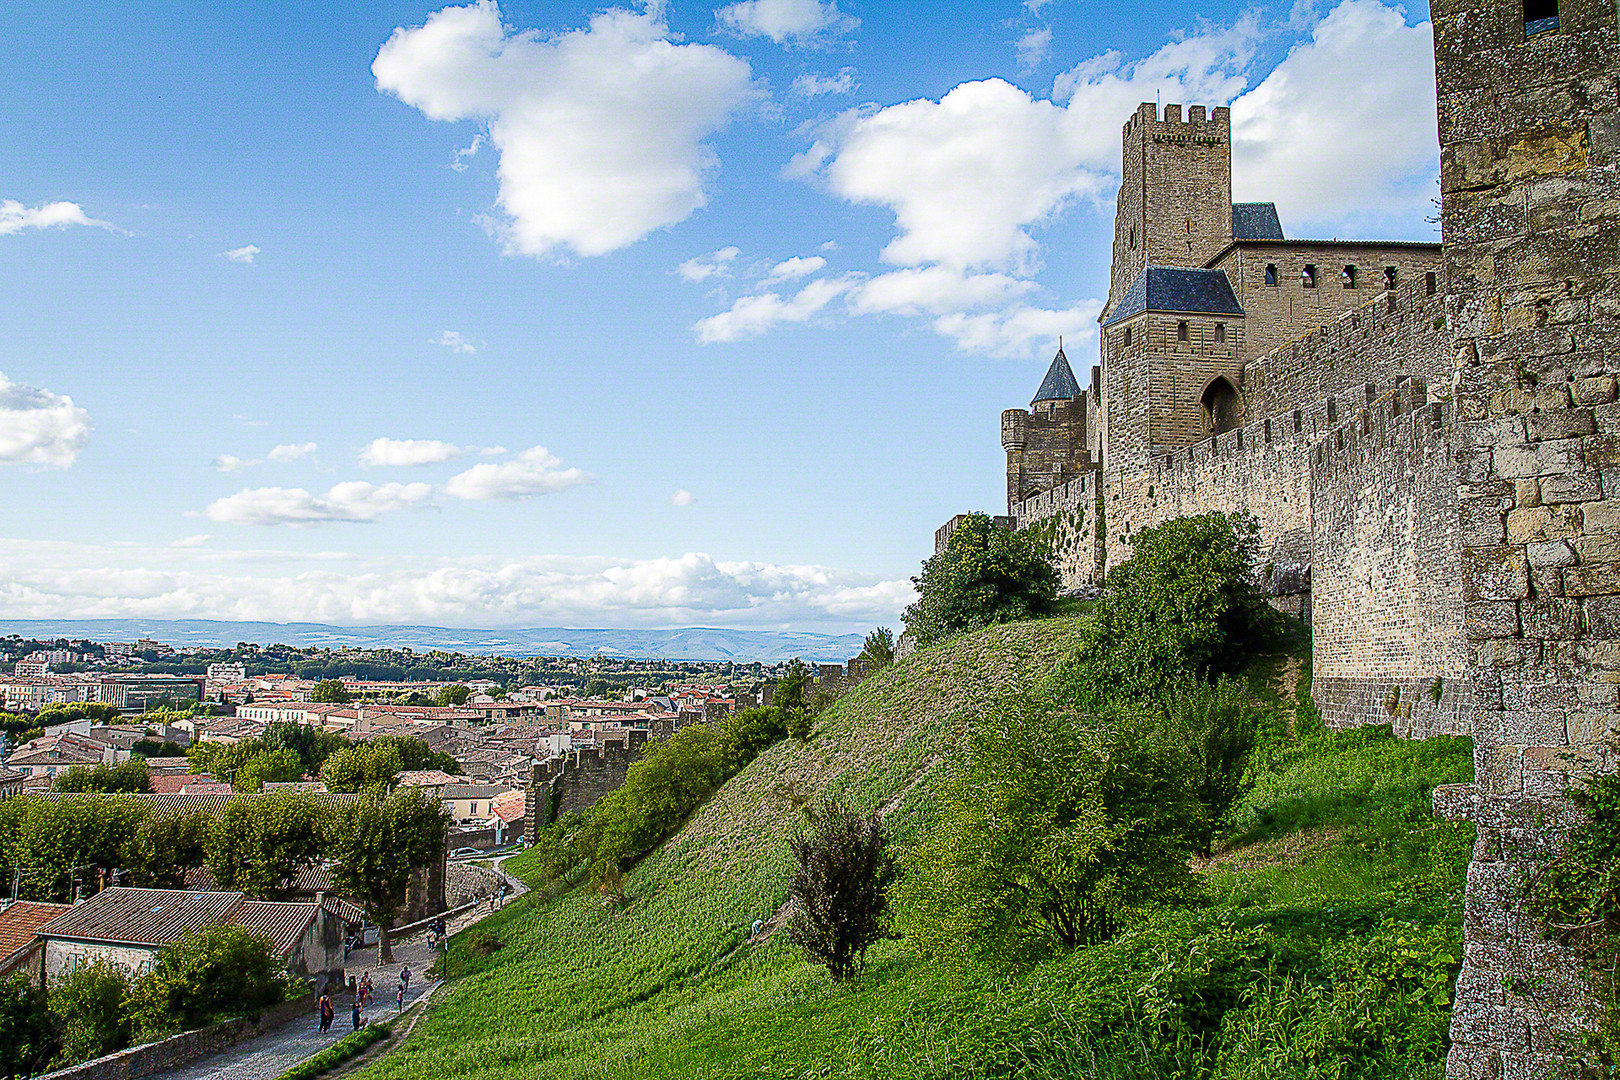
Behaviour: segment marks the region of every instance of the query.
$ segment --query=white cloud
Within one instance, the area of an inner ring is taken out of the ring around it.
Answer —
[[[1015,47],[1019,68],[1026,73],[1032,71],[1046,60],[1050,52],[1052,33],[1049,27],[1040,27],[1027,30],[1015,43]]]
[[[443,8],[420,27],[397,29],[380,50],[372,68],[380,90],[393,93],[434,120],[484,119],[489,141],[500,152],[498,204],[505,217],[499,228],[509,252],[542,257],[568,250],[582,256],[601,255],[632,244],[653,230],[680,222],[706,203],[705,182],[719,162],[706,142],[753,93],[749,64],[711,45],[676,43],[654,4],[644,14],[615,8],[594,15],[588,28],[549,36],[507,29],[493,0],[482,0],[469,6]]]
[[[250,465],[257,464],[257,462],[250,462],[233,455],[224,454],[216,457],[211,463],[211,467],[220,472],[225,473],[237,472]]]
[[[366,467],[413,467],[443,462],[461,454],[463,450],[455,445],[438,440],[394,439],[380,437],[365,446],[360,452],[359,463]]]
[[[777,44],[795,47],[810,47],[827,43],[852,32],[859,27],[859,20],[840,11],[835,2],[822,3],[818,0],[742,0],[716,11],[717,22],[724,28],[739,35],[766,37]]]
[[[782,323],[803,323],[821,312],[831,302],[854,288],[858,279],[852,276],[835,279],[820,279],[812,281],[791,298],[785,298],[775,291],[740,297],[729,310],[701,320],[693,326],[699,342],[704,344],[739,341],[758,336]]]
[[[692,505],[695,501],[693,495],[688,491],[684,489],[678,489],[671,497],[670,501],[672,506],[683,507]]]
[[[375,485],[357,480],[335,484],[323,497],[299,488],[265,488],[247,489],[217,500],[208,506],[205,513],[209,519],[226,524],[299,526],[342,521],[364,522],[373,521],[387,513],[421,502],[431,494],[431,487],[424,483]]]
[[[115,228],[111,223],[88,217],[79,204],[63,201],[41,204],[30,208],[17,200],[0,200],[0,236],[15,234],[27,229],[60,228],[70,226],[94,226],[111,230]]]
[[[256,255],[260,253],[261,249],[254,245],[250,244],[245,246],[221,252],[219,256],[236,263],[249,264],[254,263]]]
[[[75,405],[69,397],[9,380],[0,372],[0,463],[38,465],[62,468],[70,466],[86,446],[93,426],[86,410]]]
[[[747,561],[719,562],[700,552],[646,559],[546,556],[523,558],[354,563],[335,553],[229,552],[212,549],[135,548],[50,541],[0,540],[0,608],[14,618],[201,618],[282,622],[313,621],[355,625],[387,623],[490,627],[564,625],[648,627],[695,625],[785,627],[889,625],[915,596],[909,581],[828,567]]]
[[[689,259],[679,265],[675,271],[683,280],[693,283],[699,283],[712,278],[725,278],[731,275],[729,265],[739,256],[739,248],[731,246],[716,251],[707,256],[700,256]]]
[[[281,444],[272,448],[267,455],[270,460],[282,463],[296,461],[314,454],[318,448],[315,441],[295,444]]]
[[[960,351],[1005,358],[1025,356],[1036,350],[1044,351],[1054,347],[1061,336],[1072,342],[1088,341],[1095,335],[1097,316],[1102,306],[1101,301],[1091,300],[1060,311],[1018,305],[1000,311],[978,314],[952,313],[936,319],[934,326],[937,332],[954,340]]]
[[[1138,103],[1161,93],[1170,101],[1226,102],[1241,91],[1258,30],[1249,19],[1233,28],[1187,37],[1129,65],[1115,52],[1091,59],[1059,77],[1052,100],[1036,98],[1000,78],[960,84],[938,101],[921,99],[870,112],[849,111],[825,127],[816,142],[790,166],[790,174],[819,176],[833,193],[855,203],[886,206],[895,213],[898,235],[883,251],[884,261],[905,267],[937,264],[957,269],[992,269],[1028,276],[1038,267],[1038,245],[1032,233],[1076,200],[1102,201],[1111,194],[1119,166],[1119,129]]]
[[[189,549],[203,547],[212,539],[212,534],[196,534],[191,536],[171,541],[170,548]]]
[[[819,256],[802,257],[794,256],[774,266],[766,276],[766,280],[772,282],[792,280],[813,275],[826,266],[826,260]]]
[[[467,170],[468,166],[466,159],[475,155],[484,144],[485,140],[483,133],[478,133],[467,147],[454,150],[449,168],[457,172],[463,172]]]
[[[1034,282],[999,273],[968,274],[938,266],[895,270],[867,280],[852,294],[851,307],[856,314],[897,314],[902,315],[939,314],[1007,303],[1039,288]]]
[[[1407,26],[1401,9],[1370,0],[1344,0],[1315,26],[1310,40],[1297,45],[1260,84],[1232,104],[1234,188],[1240,198],[1276,200],[1285,227],[1293,235],[1306,222],[1340,235],[1356,231],[1355,219],[1427,206],[1438,170],[1431,24]]]
[[[478,452],[480,456],[500,456],[508,453],[507,449],[503,446],[498,446],[483,447]]]
[[[471,500],[521,499],[536,494],[555,492],[589,482],[590,477],[578,468],[560,469],[561,461],[541,446],[535,446],[519,454],[511,461],[500,463],[480,463],[453,477],[446,483],[444,490],[454,497]]]
[[[447,347],[453,352],[459,354],[475,354],[477,350],[475,342],[458,331],[450,330],[444,330],[437,338],[432,339],[431,343]]]
[[[835,75],[825,75],[809,72],[799,75],[790,86],[790,96],[807,99],[825,95],[846,95],[852,93],[859,86],[853,67],[844,67]]]

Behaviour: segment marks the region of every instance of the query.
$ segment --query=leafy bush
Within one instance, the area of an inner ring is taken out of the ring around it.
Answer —
[[[45,1070],[58,1051],[61,1041],[61,1025],[49,1010],[46,991],[32,982],[26,974],[18,973],[0,983],[0,1075],[12,1080],[20,1076],[30,1076]]]
[[[63,1039],[58,1064],[65,1065],[90,1060],[128,1046],[133,1032],[125,1011],[124,1000],[130,989],[129,975],[123,967],[104,958],[77,967],[55,981],[49,992],[49,1006],[62,1025]]]
[[[137,979],[129,994],[129,1022],[140,1033],[151,1036],[179,1028],[190,1029],[232,1016],[253,1015],[286,999],[296,986],[285,972],[270,938],[235,923],[221,923],[201,930],[188,932],[159,952],[154,969]]]
[[[746,709],[724,720],[720,726],[720,756],[727,774],[733,774],[751,761],[761,752],[788,736],[788,720],[781,707],[774,705],[770,707]]]
[[[788,937],[816,962],[825,965],[835,982],[849,982],[861,972],[868,947],[889,934],[888,891],[898,874],[898,864],[888,847],[888,838],[878,813],[858,814],[831,797],[820,802],[812,813],[810,832],[797,834],[789,843],[796,867],[787,891],[796,911],[788,927]]]
[[[867,635],[859,658],[866,660],[874,671],[887,666],[894,662],[894,634],[889,627],[878,627]]]
[[[1075,658],[1092,684],[1111,693],[1155,697],[1190,679],[1239,674],[1250,661],[1273,646],[1281,634],[1282,618],[1271,608],[1253,574],[1260,530],[1251,515],[1210,514],[1175,519],[1132,535],[1133,557],[1110,572],[1091,615],[1091,627]]]
[[[384,792],[392,781],[402,770],[401,756],[397,747],[379,742],[358,743],[329,756],[321,768],[320,777],[330,791],[339,793]]]
[[[303,761],[294,749],[264,749],[250,758],[237,770],[233,785],[234,789],[241,792],[258,792],[268,783],[287,783],[301,780],[304,773]]]
[[[1262,713],[1249,699],[1241,685],[1228,679],[1215,684],[1193,683],[1174,691],[1165,703],[1170,731],[1184,743],[1190,764],[1192,793],[1205,809],[1193,827],[1193,839],[1198,852],[1209,856],[1216,832],[1238,800],[1254,785],[1248,767],[1257,745]]]
[[[952,533],[944,551],[924,561],[920,575],[912,579],[920,595],[904,614],[906,628],[922,647],[954,635],[992,625],[1052,614],[1060,581],[1047,540],[1033,532],[998,529],[986,514],[969,514]]]
[[[908,937],[926,954],[943,959],[969,952],[1024,960],[1107,940],[1153,905],[1191,902],[1200,892],[1188,864],[1195,824],[1206,815],[1192,791],[1188,754],[1157,714],[1146,710],[1087,713],[1063,697],[1060,686],[1046,692],[1019,695],[988,711],[975,725],[965,766],[942,787],[942,805],[935,827],[907,857],[899,894]]]

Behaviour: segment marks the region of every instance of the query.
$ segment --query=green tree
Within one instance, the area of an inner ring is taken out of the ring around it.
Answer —
[[[411,771],[435,769],[459,776],[462,772],[455,759],[447,753],[435,751],[422,739],[414,736],[382,735],[370,739],[366,745],[376,748],[391,747],[398,752],[400,771]]]
[[[325,679],[317,682],[310,692],[309,701],[313,703],[346,704],[351,702],[352,696],[346,685],[337,679]]]
[[[1156,904],[1188,902],[1198,897],[1197,877],[1187,865],[1193,846],[1189,824],[1204,812],[1191,793],[1185,748],[1165,730],[1161,716],[1146,709],[1089,716],[1047,693],[1028,693],[1001,702],[976,721],[965,766],[944,785],[938,825],[907,855],[898,906],[908,913],[907,936],[927,954],[946,958],[969,950],[1006,959],[1025,959],[1108,940],[1141,911]]]
[[[132,758],[128,761],[112,765],[100,764],[93,767],[74,766],[57,775],[53,782],[53,790],[66,793],[149,793],[151,789],[150,774],[143,758]]]
[[[236,772],[233,782],[233,789],[240,792],[259,792],[266,783],[287,783],[302,780],[304,773],[304,764],[296,751],[289,749],[265,749],[250,757]]]
[[[185,871],[204,865],[210,836],[216,820],[211,812],[201,808],[188,811],[153,813],[140,822],[122,852],[122,866],[134,874],[134,883],[143,887],[166,888],[184,888]]]
[[[436,704],[442,707],[465,705],[471,695],[471,689],[462,683],[442,688],[436,698]]]
[[[595,803],[580,834],[580,847],[590,860],[598,880],[648,851],[673,831],[726,777],[719,733],[710,724],[688,725],[669,737],[648,742],[641,758],[629,766],[624,783]]]
[[[1043,616],[1053,613],[1059,581],[1049,544],[1042,536],[1028,530],[1015,532],[997,528],[986,514],[969,514],[952,533],[944,551],[924,561],[920,575],[912,579],[921,595],[904,613],[905,625],[922,647],[954,635],[991,625]]]
[[[733,774],[748,764],[761,752],[782,739],[788,737],[787,718],[780,707],[746,709],[725,719],[720,726],[719,749],[722,763],[727,775]]]
[[[103,703],[81,703],[63,703],[47,706],[35,715],[34,722],[41,727],[49,727],[89,718],[94,723],[104,724],[119,723],[123,715],[117,706]]]
[[[809,667],[799,658],[795,657],[786,664],[783,674],[777,681],[773,690],[772,705],[785,713],[808,708],[808,691],[811,675]]]
[[[894,636],[892,630],[886,627],[879,627],[867,635],[860,657],[866,660],[874,671],[888,666],[894,662]]]
[[[878,813],[858,814],[831,797],[816,806],[809,832],[796,835],[789,843],[796,867],[787,892],[796,912],[788,926],[788,937],[813,960],[825,965],[835,982],[850,982],[862,971],[866,949],[889,934],[888,893],[898,874],[898,863],[889,849],[887,835]]]
[[[154,968],[135,982],[128,997],[130,1022],[142,1035],[156,1035],[176,1029],[189,1029],[232,1016],[254,1015],[286,998],[294,988],[269,937],[234,923],[220,923],[207,928],[188,932],[159,952]]]
[[[133,795],[74,795],[60,798],[5,800],[25,804],[16,839],[14,865],[37,871],[23,880],[22,892],[30,898],[68,902],[78,895],[88,896],[98,890],[103,874],[121,866],[121,852],[132,838],[141,822],[151,813],[151,804]]]
[[[285,895],[299,871],[315,862],[323,853],[326,819],[334,813],[333,804],[319,795],[308,791],[290,790],[230,802],[209,834],[206,850],[207,865],[219,889],[240,890],[258,899],[277,899]]]
[[[63,1038],[58,1065],[70,1065],[96,1058],[129,1046],[133,1032],[124,1007],[124,1000],[130,990],[130,980],[124,967],[106,959],[97,959],[81,965],[55,980],[49,991],[49,1008],[62,1025]]]
[[[132,745],[131,750],[132,755],[147,758],[159,757],[164,758],[185,756],[185,748],[173,741],[160,741],[155,738],[145,738]]]
[[[444,856],[448,819],[440,801],[429,798],[418,788],[402,787],[386,797],[365,797],[344,807],[330,833],[328,852],[334,860],[333,877],[338,890],[357,899],[379,926],[379,960],[384,963],[393,962],[388,929],[406,900],[412,873],[436,862]]]
[[[19,973],[0,983],[0,1075],[10,1080],[44,1072],[57,1053],[61,1044],[61,1024],[50,1011],[46,991],[32,982],[26,974]]]
[[[401,770],[401,759],[398,745],[378,739],[372,742],[353,745],[330,756],[323,766],[320,774],[329,791],[336,793],[385,792]]]
[[[312,725],[289,722],[273,723],[266,728],[262,740],[264,747],[273,750],[290,750],[296,753],[302,763],[303,772],[313,775],[318,773],[326,758],[350,744],[341,734],[326,732]]]
[[[1254,575],[1260,529],[1251,515],[1214,513],[1175,519],[1132,535],[1132,557],[1109,573],[1077,656],[1093,683],[1116,692],[1157,697],[1191,677],[1210,678],[1240,673],[1253,657],[1276,644],[1281,619],[1270,606]]]

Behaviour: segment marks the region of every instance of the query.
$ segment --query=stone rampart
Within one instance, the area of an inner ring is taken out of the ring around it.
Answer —
[[[1100,583],[1102,575],[1102,544],[1098,529],[1098,474],[1095,470],[1015,504],[1010,508],[1015,527],[1020,530],[1039,527],[1049,530],[1064,589],[1082,588]]]
[[[1378,399],[1311,449],[1313,697],[1330,726],[1389,723],[1405,738],[1467,732],[1472,705],[1462,631],[1463,605],[1456,583],[1460,562],[1456,501],[1457,457],[1448,434],[1446,405],[1428,401],[1423,382],[1412,380]]]
[[[599,745],[573,749],[533,766],[531,783],[526,793],[525,834],[532,838],[556,817],[589,809],[597,800],[622,785],[630,765],[641,756],[649,733],[631,729],[620,733],[609,733]]]
[[[185,1032],[153,1042],[127,1048],[102,1057],[41,1075],[38,1080],[127,1080],[156,1075],[188,1065],[199,1059],[270,1031],[301,1015],[314,1017],[316,1002],[314,995],[306,995],[269,1008],[255,1018],[238,1018]]]

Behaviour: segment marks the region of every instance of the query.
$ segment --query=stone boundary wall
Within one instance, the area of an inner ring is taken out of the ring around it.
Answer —
[[[282,1003],[263,1012],[256,1021],[245,1018],[237,1018],[126,1049],[76,1065],[40,1075],[36,1080],[133,1080],[175,1069],[259,1035],[301,1015],[313,1016],[316,1003],[315,996],[308,995]]]
[[[555,817],[587,810],[600,798],[622,785],[630,765],[641,756],[648,735],[645,731],[629,730],[622,737],[597,746],[574,749],[533,766],[531,782],[525,796],[525,835],[532,838]]]
[[[1456,583],[1461,561],[1456,506],[1457,458],[1449,437],[1446,405],[1428,401],[1423,382],[1414,379],[1380,398],[1318,443],[1310,453],[1313,593],[1313,696],[1327,724],[1337,727],[1390,723],[1403,738],[1467,732],[1473,706],[1462,634],[1463,607]]]
[[[1013,505],[1010,509],[1015,529],[1024,529],[1050,522],[1062,587],[1067,590],[1099,585],[1103,575],[1102,541],[1098,531],[1098,487],[1100,473],[1093,471]]]
[[[1443,291],[1429,296],[1426,282],[1421,276],[1391,292],[1380,293],[1375,299],[1244,365],[1242,390],[1248,415],[1273,417],[1304,408],[1323,431],[1347,419],[1354,411],[1408,378],[1418,378],[1443,395],[1454,366]],[[1342,415],[1325,415],[1330,399]]]

